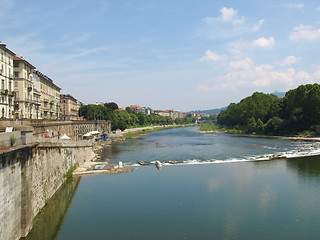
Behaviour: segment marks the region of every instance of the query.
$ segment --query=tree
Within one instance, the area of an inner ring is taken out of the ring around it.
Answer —
[[[256,131],[258,132],[262,132],[264,129],[264,124],[261,120],[260,118],[259,118],[256,123]]]
[[[129,113],[135,113],[135,111],[129,107],[128,108],[127,106],[125,110]]]
[[[283,126],[282,125],[284,121],[282,121],[284,120],[278,117],[274,117],[270,119],[269,119],[265,126],[265,132],[268,133],[276,133],[281,132]]]
[[[247,129],[249,132],[253,132],[256,131],[256,127],[257,125],[256,120],[252,117],[249,119],[248,120],[247,125]]]
[[[113,111],[119,109],[118,105],[114,102],[109,102],[111,103],[105,103],[104,106],[112,110]]]

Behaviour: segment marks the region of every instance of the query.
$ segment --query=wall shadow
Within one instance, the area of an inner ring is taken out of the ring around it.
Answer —
[[[53,196],[37,216],[33,219],[33,227],[31,231],[25,239],[28,240],[41,240],[45,239],[47,240],[56,239],[57,236],[62,226],[78,187],[81,179],[81,176],[76,178],[68,178],[64,184],[60,188]]]

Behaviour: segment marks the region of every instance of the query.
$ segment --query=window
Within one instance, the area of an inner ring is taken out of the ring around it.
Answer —
[[[18,78],[19,76],[19,72],[15,71],[14,73],[14,77]]]
[[[19,67],[19,62],[14,62],[14,67],[17,68]]]

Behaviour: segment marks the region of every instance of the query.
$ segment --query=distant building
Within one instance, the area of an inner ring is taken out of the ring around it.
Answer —
[[[82,103],[69,94],[62,94],[60,95],[61,113],[61,119],[66,120],[75,120],[79,119],[79,109],[82,104]]]
[[[145,113],[145,108],[137,105],[133,105],[129,106],[129,108],[138,113],[139,112]]]
[[[187,115],[185,113],[177,111],[171,110],[164,110],[166,111],[160,110],[155,110],[154,113],[159,115],[162,116],[166,116],[171,117],[174,121],[177,118],[183,118]]]
[[[178,118],[185,118],[186,117],[186,113],[182,112],[178,112]]]
[[[104,106],[104,103],[102,102],[96,102],[95,105],[100,105]]]
[[[14,98],[13,83],[14,85],[13,76],[13,57],[16,55],[12,51],[7,48],[5,44],[0,44],[0,89],[1,93],[0,100],[0,116],[3,118],[13,118],[14,114],[13,112],[14,108]]]
[[[61,88],[54,84],[53,80],[45,75],[38,71],[34,71],[34,100],[36,111],[36,118],[51,119],[60,119],[60,92]],[[37,97],[39,93],[39,98]]]
[[[170,117],[170,111],[172,110],[164,110],[166,111],[160,110],[155,110],[154,113],[159,115],[162,116],[166,116]]]
[[[14,73],[14,82],[15,100],[15,104],[14,109],[16,118],[35,118],[34,113],[33,94],[34,96],[33,89],[33,70],[36,68],[22,57],[15,56],[13,57]]]

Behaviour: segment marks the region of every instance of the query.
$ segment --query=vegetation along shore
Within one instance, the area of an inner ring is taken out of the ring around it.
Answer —
[[[320,122],[320,85],[316,83],[312,84],[302,85],[295,89],[290,90],[286,93],[284,98],[279,98],[275,95],[256,92],[253,95],[243,99],[238,103],[231,103],[226,110],[221,111],[216,123],[206,123],[200,126],[200,132],[219,131],[240,134],[249,134],[272,135],[295,136],[306,137],[318,135],[317,126]]]

